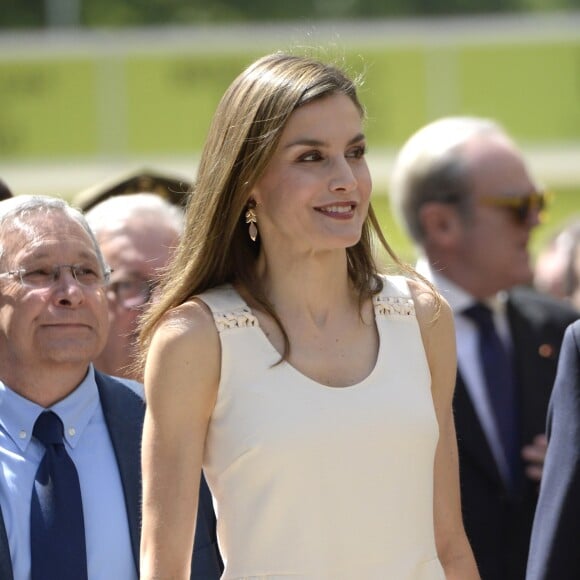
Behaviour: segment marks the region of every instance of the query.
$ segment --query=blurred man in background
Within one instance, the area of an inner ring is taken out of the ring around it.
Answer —
[[[391,195],[393,208],[421,252],[417,270],[435,284],[454,310],[457,338],[458,372],[454,404],[460,463],[463,519],[483,580],[524,580],[531,529],[546,448],[545,429],[546,411],[556,371],[557,356],[566,326],[577,317],[577,313],[563,304],[523,287],[533,280],[528,247],[531,232],[538,224],[546,198],[531,176],[519,150],[502,128],[492,121],[476,118],[443,118],[419,130],[403,145],[393,168]]]
[[[152,296],[156,281],[162,273],[181,234],[183,217],[181,209],[154,193],[138,193],[110,197],[92,207],[85,215],[102,250],[105,260],[112,270],[111,278],[107,290],[109,309],[110,330],[107,342],[102,352],[94,361],[95,367],[105,373],[141,381],[140,371],[135,367],[137,348],[137,328],[139,315]]]
[[[580,214],[576,214],[557,232],[539,252],[537,258],[534,270],[534,286],[540,291],[568,301],[580,312]]]
[[[109,198],[115,196],[145,192],[153,193],[166,200],[172,204],[183,208],[192,186],[190,179],[185,176],[172,172],[162,171],[148,167],[140,167],[95,184],[77,193],[73,199],[73,205],[86,212],[96,205]]]
[[[0,180],[0,201],[7,199],[11,198],[12,197],[12,193],[6,184],[1,178]]]

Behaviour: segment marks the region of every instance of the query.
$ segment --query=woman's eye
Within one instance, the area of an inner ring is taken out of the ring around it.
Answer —
[[[356,147],[352,149],[347,153],[347,157],[352,158],[359,159],[363,157],[365,155],[366,151],[366,147],[361,145]]]
[[[317,151],[313,151],[307,153],[300,156],[299,160],[302,161],[318,161],[322,159],[322,155]]]

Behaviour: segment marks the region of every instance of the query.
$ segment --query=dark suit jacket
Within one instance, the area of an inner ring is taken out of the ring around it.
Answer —
[[[580,321],[576,321],[566,332],[558,365],[557,376],[550,404],[547,433],[549,437],[549,446],[538,504],[533,527],[527,575],[527,580],[576,580],[580,578]]]
[[[137,569],[139,564],[141,506],[141,436],[145,407],[143,401],[131,390],[114,378],[95,371],[96,380],[99,391],[101,403],[119,468],[124,493],[130,532],[133,555]],[[191,578],[207,580],[219,579],[222,568],[221,561],[217,547],[215,528],[215,516],[212,506],[211,497],[203,476],[200,491],[199,511],[197,520]],[[0,508],[0,579],[5,580],[19,580],[13,577],[8,541],[2,514]]]
[[[486,438],[462,378],[458,373],[454,402],[454,408],[459,454],[462,510],[466,532],[470,541],[483,580],[524,580],[529,543],[539,485],[524,477],[522,464],[521,485],[516,492],[509,492],[502,480]],[[520,429],[521,445],[529,444],[536,435],[545,432],[546,414],[557,365],[557,358],[563,335],[567,326],[578,317],[578,313],[566,305],[525,288],[510,291],[507,314],[514,346],[519,395]]]

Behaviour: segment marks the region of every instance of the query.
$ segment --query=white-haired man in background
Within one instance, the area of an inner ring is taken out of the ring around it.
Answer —
[[[143,308],[150,300],[158,278],[162,273],[181,234],[183,226],[183,212],[179,207],[152,193],[138,193],[110,197],[96,205],[86,213],[86,218],[97,239],[105,260],[112,270],[107,293],[109,308],[110,330],[108,340],[103,351],[94,361],[95,367],[103,372],[140,381],[140,372],[136,366],[138,318]]]

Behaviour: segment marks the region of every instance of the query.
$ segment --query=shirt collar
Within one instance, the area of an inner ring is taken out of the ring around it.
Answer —
[[[95,378],[93,366],[90,365],[86,376],[76,389],[65,398],[49,408],[58,415],[63,423],[65,440],[71,447],[75,447],[98,406],[99,396]],[[0,424],[18,447],[24,452],[31,440],[34,425],[38,417],[45,409],[39,405],[21,396],[0,380]]]
[[[447,278],[442,271],[431,265],[425,256],[421,256],[416,265],[416,270],[428,280],[434,284],[449,304],[455,316],[461,314],[464,310],[479,301],[465,290]],[[484,300],[479,300],[490,308],[496,314],[505,315],[507,300],[507,292],[499,292],[499,293]]]

